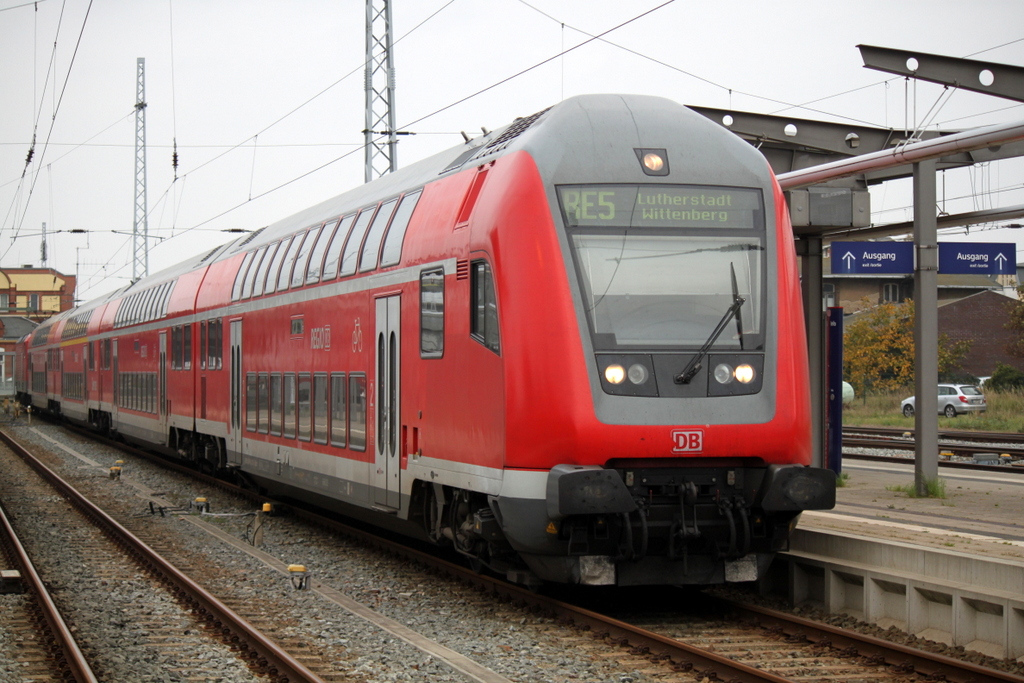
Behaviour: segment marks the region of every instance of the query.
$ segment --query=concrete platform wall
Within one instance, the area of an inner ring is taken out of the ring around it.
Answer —
[[[812,603],[832,613],[843,613],[884,628],[895,627],[920,637],[973,650],[994,657],[1024,660],[1024,564],[874,538],[832,534],[818,530],[798,529],[792,539],[790,551],[777,557],[765,587],[785,588],[793,605]]]

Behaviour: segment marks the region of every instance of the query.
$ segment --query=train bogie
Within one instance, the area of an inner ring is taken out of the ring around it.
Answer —
[[[835,482],[831,472],[810,467],[809,388],[796,264],[784,199],[763,157],[726,131],[678,105],[647,97],[590,96],[575,98],[301,213],[44,325],[21,348],[29,367],[24,398],[213,469],[238,474],[260,486],[424,536],[516,581],[598,584],[711,583],[757,579],[786,540],[800,511],[832,506]],[[87,375],[77,399],[52,375],[60,346],[94,351],[68,361]],[[52,334],[70,328],[59,345]]]

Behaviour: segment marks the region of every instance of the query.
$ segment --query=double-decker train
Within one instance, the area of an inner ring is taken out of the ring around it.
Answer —
[[[784,548],[801,510],[832,508],[836,481],[831,471],[812,467],[808,365],[792,232],[783,196],[764,157],[725,129],[676,103],[649,96],[576,96],[45,321],[17,347],[18,392],[23,402],[261,487],[454,547],[474,563],[526,585],[547,581],[596,585],[699,584],[752,580],[764,574],[774,552]]]

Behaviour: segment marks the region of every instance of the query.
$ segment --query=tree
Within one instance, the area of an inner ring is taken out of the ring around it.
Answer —
[[[996,367],[992,375],[985,385],[986,390],[990,389],[994,391],[1021,391],[1024,387],[1024,372],[1002,363],[997,363]]]
[[[1024,285],[1017,286],[1017,291],[1018,297],[1016,301],[1009,302],[1007,307],[1008,319],[1004,326],[1007,329],[1016,333],[1016,339],[1008,344],[1006,350],[1010,355],[1018,357],[1024,357]]]
[[[857,315],[847,327],[844,337],[844,376],[862,396],[870,389],[890,391],[910,386],[914,379],[914,302],[909,300],[904,303],[883,303],[869,311]],[[970,347],[970,341],[951,343],[945,335],[940,335],[938,342],[938,370],[940,374],[947,373],[960,366]]]

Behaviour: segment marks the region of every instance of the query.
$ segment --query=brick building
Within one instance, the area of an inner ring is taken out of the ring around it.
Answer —
[[[1009,317],[1008,308],[1019,302],[994,291],[983,291],[957,300],[939,302],[938,315],[938,329],[940,334],[945,334],[953,342],[967,340],[971,342],[970,350],[962,365],[964,371],[978,377],[991,376],[997,364],[1001,363],[1024,371],[1024,358],[1013,357],[1007,353],[1006,347],[1016,336],[1004,327]]]
[[[13,314],[23,316],[37,322],[44,320],[55,314],[73,308],[76,283],[76,278],[49,268],[35,268],[27,266],[20,268],[0,268],[0,314]]]

